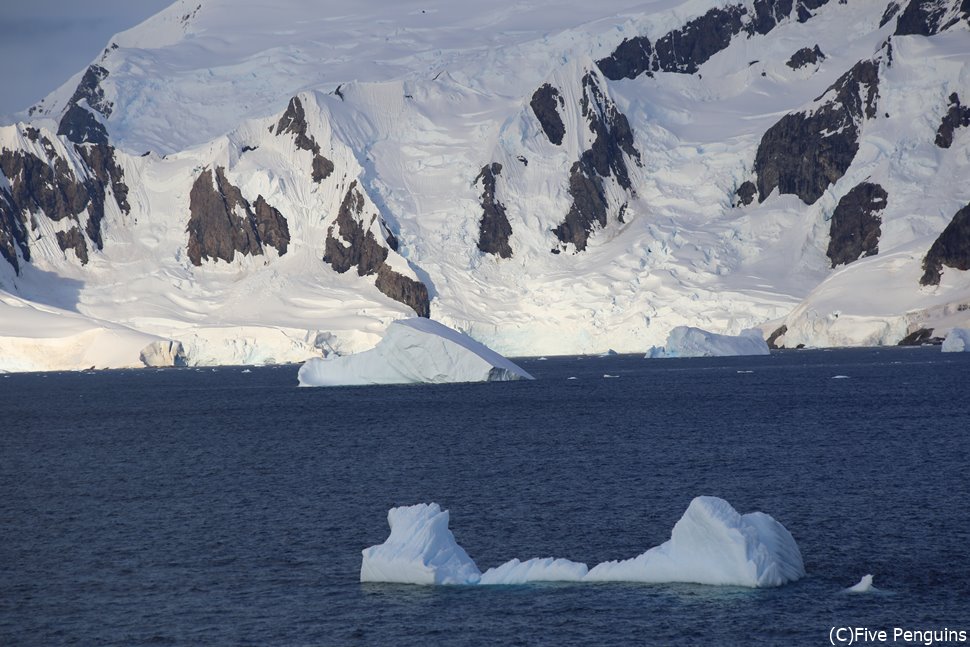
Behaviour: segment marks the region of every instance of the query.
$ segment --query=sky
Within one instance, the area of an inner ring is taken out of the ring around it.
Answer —
[[[0,97],[0,115],[8,115],[26,109],[58,87],[76,73],[82,70],[101,53],[113,35],[136,25],[175,1],[168,0],[0,0],[0,61],[4,61]]]

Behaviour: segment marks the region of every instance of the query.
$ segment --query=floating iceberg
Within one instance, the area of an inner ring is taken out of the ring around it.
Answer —
[[[942,344],[941,352],[970,352],[970,329],[960,328],[953,328],[947,335]]]
[[[499,566],[487,570],[481,577],[479,584],[486,585],[502,585],[523,584],[531,582],[575,582],[582,581],[588,572],[586,564],[571,561],[566,559],[549,557],[530,559],[524,562],[517,559],[513,559]]]
[[[423,584],[476,584],[482,576],[475,563],[457,543],[448,526],[449,512],[441,510],[437,503],[392,508],[388,513],[388,522],[391,532],[387,540],[382,544],[364,549],[360,575],[361,582],[385,582]]]
[[[759,329],[745,329],[737,336],[715,334],[696,327],[679,326],[671,330],[664,347],[652,347],[645,356],[649,358],[678,357],[704,357],[758,355],[768,355],[770,351]]]
[[[676,582],[753,587],[778,586],[798,579],[805,574],[802,557],[795,541],[785,527],[767,514],[756,512],[741,515],[727,502],[720,498],[704,496],[695,498],[673,529],[670,540],[632,559],[602,563],[591,569],[585,579],[593,581],[629,581],[655,583]]]
[[[707,496],[695,498],[673,529],[670,540],[632,559],[602,563],[589,570],[585,564],[551,557],[521,561],[516,558],[481,574],[475,563],[456,542],[448,526],[448,513],[434,503],[392,509],[387,515],[392,534],[384,544],[364,549],[360,581],[424,584],[521,584],[540,581],[669,583],[676,582],[753,587],[778,586],[801,578],[805,573],[802,557],[794,539],[785,527],[767,514],[757,512],[741,515],[723,499]]]
[[[299,386],[321,386],[498,381],[534,379],[531,375],[509,360],[469,337],[437,322],[422,317],[395,321],[390,324],[384,337],[373,349],[349,356],[308,360],[298,371]]]
[[[873,585],[873,575],[869,574],[863,576],[859,583],[844,590],[847,593],[866,593],[878,591]]]

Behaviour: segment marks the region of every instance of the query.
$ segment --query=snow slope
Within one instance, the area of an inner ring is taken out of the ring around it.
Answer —
[[[0,257],[0,294],[183,344],[189,364],[284,362],[367,350],[392,321],[422,311],[505,355],[642,352],[684,324],[728,335],[756,326],[785,346],[891,344],[919,330],[970,326],[970,274],[945,265],[939,285],[920,285],[924,257],[959,209],[970,202],[970,128],[957,126],[948,149],[933,142],[955,94],[970,103],[969,26],[952,0],[942,2],[956,21],[932,35],[896,35],[898,15],[883,22],[884,1],[826,2],[801,19],[797,3],[766,30],[739,33],[697,65],[696,73],[660,70],[614,81],[597,63],[637,36],[659,44],[665,35],[719,11],[753,21],[754,3],[705,0],[462,3],[367,0],[351,13],[304,0],[180,0],[148,21],[111,39],[102,56],[0,132],[2,163],[0,198],[0,243],[17,263]],[[817,112],[839,93],[829,89],[860,61],[875,61],[879,81],[873,116],[856,118],[858,148],[846,170],[811,203],[776,190],[744,206],[736,193],[748,180],[764,180],[756,162],[764,134],[788,114]],[[879,216],[878,251],[833,268],[828,255],[834,211],[861,182],[877,183],[889,193]],[[45,180],[22,173],[20,154],[66,172],[59,181],[102,186],[103,217],[92,206],[68,215],[43,199]],[[562,134],[555,144],[532,103],[545,85]],[[124,180],[120,184],[92,165],[92,149],[107,145]],[[563,223],[584,210],[602,218],[570,240]],[[787,64],[796,51],[817,46],[825,58],[796,68]],[[0,318],[2,343],[18,346],[18,316]],[[25,350],[13,371],[51,367]],[[239,219],[239,231],[212,233],[218,218]],[[127,352],[97,365],[138,364]],[[483,249],[485,214],[497,246]]]

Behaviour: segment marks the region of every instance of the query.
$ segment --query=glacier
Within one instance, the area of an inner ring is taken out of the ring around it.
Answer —
[[[941,349],[942,352],[970,352],[970,329],[962,328],[953,328],[947,335],[943,342]]]
[[[0,121],[0,295],[67,312],[107,330],[110,324],[141,337],[133,353],[74,354],[77,336],[46,337],[42,345],[17,332],[31,316],[23,309],[0,318],[0,344],[18,358],[2,370],[137,365],[139,349],[156,340],[182,343],[188,365],[302,362],[325,350],[344,355],[371,349],[391,321],[426,314],[507,356],[645,352],[682,324],[729,336],[756,326],[778,348],[884,345],[970,326],[970,271],[960,254],[970,202],[970,129],[964,123],[970,92],[969,20],[959,0],[904,0],[887,13],[885,0],[780,4],[739,1],[534,0],[461,3],[433,0],[363,4],[360,11],[338,15],[309,0],[181,1],[106,43],[103,52],[28,110]],[[634,72],[622,54],[639,51],[651,66],[679,41],[681,60]],[[840,154],[839,166],[785,154],[801,146]],[[916,32],[903,23],[925,5],[944,20]],[[801,172],[765,167],[764,141]],[[798,122],[801,141],[778,142],[778,126]],[[797,66],[792,55],[809,50],[825,57]],[[845,127],[815,123],[827,114],[843,115]],[[841,146],[810,146],[829,133]]]
[[[309,359],[298,371],[299,386],[337,386],[383,384],[440,383],[527,380],[535,378],[511,361],[465,335],[433,320],[421,318],[410,318],[392,322],[381,340],[373,349],[352,355]]]
[[[793,537],[783,525],[765,513],[755,512],[741,515],[725,500],[710,495],[694,498],[673,529],[670,540],[629,560],[604,562],[589,570],[586,564],[561,558],[512,559],[483,573],[456,541],[448,526],[448,513],[435,503],[393,508],[387,513],[391,534],[383,544],[362,551],[361,581],[421,584],[458,584],[509,585],[533,582],[593,582],[690,583],[758,588],[779,586],[799,579],[806,574],[801,554]]]
[[[645,357],[650,358],[695,357],[741,356],[745,355],[768,355],[770,351],[761,331],[757,329],[745,329],[737,336],[717,334],[696,327],[678,326],[669,332],[665,346],[651,348]]]

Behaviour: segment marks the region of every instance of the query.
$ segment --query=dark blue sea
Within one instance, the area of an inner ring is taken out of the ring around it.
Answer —
[[[826,645],[833,626],[888,630],[964,630],[970,632],[970,354],[944,354],[937,348],[777,352],[768,357],[648,360],[636,357],[524,359],[519,363],[539,379],[531,383],[297,389],[296,366],[0,375],[0,645]],[[692,585],[544,584],[504,587],[429,587],[359,583],[361,550],[387,538],[386,511],[394,506],[433,501],[451,511],[451,529],[482,570],[515,557],[557,556],[588,563],[632,557],[664,541],[693,497],[704,494],[725,498],[741,512],[763,510],[788,527],[800,546],[809,576],[791,585],[760,590]],[[882,592],[858,596],[840,592],[869,572]]]

